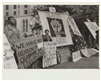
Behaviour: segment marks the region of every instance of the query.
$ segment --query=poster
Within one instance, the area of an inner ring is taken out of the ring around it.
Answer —
[[[66,22],[67,18],[66,20],[66,15],[61,13],[54,12],[50,12],[40,11],[38,12],[40,17],[40,18],[43,29],[43,34],[46,35],[45,30],[48,30],[49,31],[49,35],[52,40],[52,42],[56,42],[57,44],[57,46],[62,46],[69,45],[73,44],[69,29],[68,23]],[[45,36],[44,37],[45,39]]]
[[[95,40],[96,38],[96,31],[99,30],[99,29],[96,23],[94,22],[84,22],[92,35],[94,38]]]
[[[5,34],[3,34],[4,40],[4,45],[3,58],[3,68],[6,69],[17,69],[18,68],[14,57],[14,51],[12,50],[11,49],[10,45],[7,39]]]
[[[74,20],[72,17],[68,16],[67,18],[67,22],[68,22],[71,28],[74,33],[75,34],[79,36],[82,36]]]
[[[16,43],[15,44],[16,52],[18,59],[19,63],[18,64],[20,68],[25,68],[29,66],[30,65],[40,57],[42,56],[42,53],[38,53],[38,49],[36,36],[31,36],[33,37],[29,37],[22,40]]]
[[[45,54],[43,56],[43,68],[46,67],[53,66],[51,65],[57,64],[56,51],[56,43],[54,42],[44,42],[45,52]]]
[[[77,51],[72,53],[73,62],[76,62],[82,58],[80,52],[81,51]]]

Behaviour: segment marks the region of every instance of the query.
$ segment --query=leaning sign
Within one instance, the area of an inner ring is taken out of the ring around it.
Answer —
[[[69,29],[69,25],[68,25],[66,17],[68,17],[66,15],[62,13],[52,12],[38,11],[40,18],[43,29],[43,34],[45,34],[45,30],[49,29],[47,30],[49,30],[49,34],[52,39],[52,41],[58,43],[55,45],[60,46],[69,45],[73,44]]]
[[[84,22],[91,33],[94,38],[95,39],[96,39],[96,35],[95,31],[99,30],[98,27],[98,25],[94,22]]]
[[[16,52],[18,59],[18,64],[19,68],[25,68],[29,66],[34,62],[40,57],[43,55],[40,53],[38,53],[38,51],[37,40],[35,36],[31,37],[29,37],[22,40],[16,43],[15,44]]]

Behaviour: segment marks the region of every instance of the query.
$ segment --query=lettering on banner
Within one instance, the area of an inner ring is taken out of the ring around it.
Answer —
[[[20,68],[25,68],[32,64],[33,62],[35,62],[36,60],[42,56],[42,49],[38,49],[38,45],[37,44],[38,41],[40,41],[40,40],[37,41],[36,37],[35,37],[34,38],[32,37],[32,38],[26,38],[26,40],[25,39],[19,42],[15,43],[15,46],[17,51],[16,52],[17,53],[18,61],[19,61],[19,66]],[[40,53],[38,53],[38,50],[40,51]],[[40,51],[41,50],[41,51]]]
[[[43,57],[43,67],[47,67],[52,65],[57,64],[56,55],[56,43],[52,42],[44,42],[45,52],[44,56]]]

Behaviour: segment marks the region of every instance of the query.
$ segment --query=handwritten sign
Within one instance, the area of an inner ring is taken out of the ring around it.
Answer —
[[[97,24],[94,22],[84,22],[91,33],[95,40],[96,38],[96,32],[95,31],[99,30]]]
[[[45,52],[44,56],[43,57],[43,67],[47,67],[52,65],[57,64],[56,55],[56,43],[50,42],[44,42]]]
[[[15,44],[16,51],[19,63],[19,67],[21,68],[25,68],[29,66],[30,65],[40,57],[43,55],[40,53],[38,53],[38,51],[37,40],[35,36],[32,37],[30,37],[23,39],[23,40],[16,43]]]
[[[73,62],[76,62],[82,58],[80,52],[81,51],[77,51],[72,53]]]
[[[3,68],[6,69],[17,69],[17,65],[13,54],[14,54],[14,52],[11,48],[9,43],[5,34],[3,34],[4,40],[4,45],[3,58]]]

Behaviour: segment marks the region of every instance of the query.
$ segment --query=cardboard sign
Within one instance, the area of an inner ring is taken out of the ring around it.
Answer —
[[[44,42],[45,52],[45,53],[43,57],[43,67],[47,67],[51,66],[55,64],[57,64],[56,51],[56,43],[50,42]]]
[[[82,58],[80,52],[81,51],[77,51],[72,53],[73,62],[76,62]]]
[[[5,34],[3,34],[4,40],[4,45],[3,58],[3,68],[6,69],[17,69],[17,65],[13,54],[14,54],[14,52],[11,48],[9,43]]]
[[[43,55],[40,53],[38,53],[38,49],[36,36],[31,36],[33,37],[29,37],[24,39],[23,40],[16,43],[15,44],[16,51],[19,63],[19,67],[21,68],[25,68],[32,64],[34,62],[40,57]]]
[[[99,30],[97,24],[94,22],[84,22],[91,33],[94,38],[95,40],[96,38],[96,31]]]
[[[74,20],[72,17],[68,16],[67,19],[67,21],[69,24],[74,33],[75,34],[79,36],[82,36]]]
[[[59,46],[69,45],[73,44],[69,29],[68,23],[66,21],[66,15],[61,13],[54,12],[54,13],[42,11],[37,12],[39,13],[40,18],[42,25],[43,29],[43,33],[45,36],[45,30],[49,30],[49,35],[52,39],[52,42],[56,42],[58,47]]]

